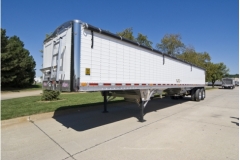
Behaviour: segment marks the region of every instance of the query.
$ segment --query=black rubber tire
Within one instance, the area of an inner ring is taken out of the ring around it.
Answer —
[[[191,100],[193,101],[197,100],[195,98],[195,94],[196,90],[192,89],[194,90],[191,90]]]
[[[206,93],[204,88],[202,88],[201,91],[201,100],[204,100],[206,96]]]
[[[195,99],[198,103],[201,99],[201,89],[197,89],[195,92]]]

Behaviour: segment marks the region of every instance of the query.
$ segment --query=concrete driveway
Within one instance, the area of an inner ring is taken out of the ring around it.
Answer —
[[[72,110],[65,114],[59,111],[55,111],[52,116],[41,118],[31,117],[32,120],[10,125],[6,123],[8,125],[2,125],[2,159],[7,160],[17,159],[22,160],[40,160],[44,159],[59,160],[63,159],[68,160],[76,159],[79,160],[85,159],[89,160],[104,160],[108,159],[115,160],[134,160],[138,159],[145,160],[165,160],[177,159],[184,160],[188,159],[201,160],[205,159],[210,160],[223,160],[227,159],[234,160],[239,159],[239,91],[237,87],[233,90],[227,89],[219,89],[207,91],[207,97],[204,101],[196,102],[190,101],[190,96],[182,100],[172,100],[168,98],[156,99],[150,101],[145,111],[146,113],[145,117],[146,122],[142,123],[138,122],[139,108],[134,103],[127,103],[111,104],[108,109],[110,113],[102,113],[102,106],[83,108]]]
[[[11,92],[1,93],[1,100],[3,100],[17,98],[25,97],[30,96],[34,96],[41,95],[42,91],[43,90],[36,90],[32,91],[25,91],[15,92]]]

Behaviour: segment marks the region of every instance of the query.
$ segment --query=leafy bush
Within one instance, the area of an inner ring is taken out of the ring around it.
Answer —
[[[60,98],[58,98],[60,94],[60,92],[59,91],[49,90],[44,90],[41,98],[42,101],[48,101],[57,100]]]

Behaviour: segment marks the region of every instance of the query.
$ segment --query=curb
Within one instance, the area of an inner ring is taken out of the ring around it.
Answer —
[[[47,112],[49,113],[45,113],[33,115],[20,117],[6,120],[2,120],[1,122],[1,126],[4,127],[12,125],[17,125],[15,124],[29,122],[30,120],[33,121],[39,120],[47,118],[52,118],[54,114],[54,112]]]

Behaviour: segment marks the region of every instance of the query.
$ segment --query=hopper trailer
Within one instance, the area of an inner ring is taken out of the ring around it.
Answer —
[[[162,94],[163,91],[172,98],[190,95],[192,100],[197,101],[204,100],[205,96],[205,69],[175,57],[163,53],[155,49],[147,47],[138,43],[89,24],[78,20],[71,20],[60,25],[49,37],[44,40],[43,51],[43,67],[41,70],[43,74],[43,89],[73,92],[84,91],[99,91],[102,93],[104,102],[104,112],[107,112],[107,102],[117,97],[122,97],[127,101],[136,102],[140,108],[140,115],[139,120],[143,122],[144,109],[151,98],[155,93]]]

